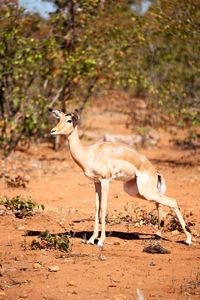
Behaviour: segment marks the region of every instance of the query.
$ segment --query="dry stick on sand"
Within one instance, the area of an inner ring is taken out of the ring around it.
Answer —
[[[59,123],[51,130],[51,135],[65,135],[67,138],[69,143],[69,147],[72,157],[82,170],[86,176],[94,182],[96,195],[96,206],[94,231],[88,243],[92,245],[99,234],[99,225],[100,211],[101,213],[101,227],[102,225],[101,235],[97,245],[98,247],[102,247],[105,236],[105,219],[108,195],[109,191],[109,185],[112,180],[119,180],[124,182],[124,189],[129,195],[134,196],[138,195],[140,198],[155,202],[158,213],[158,234],[161,235],[162,204],[171,208],[176,214],[186,236],[186,243],[190,245],[191,243],[191,235],[186,226],[183,218],[179,210],[176,200],[168,197],[164,195],[166,187],[163,177],[146,157],[140,154],[130,146],[124,144],[109,142],[102,142],[87,146],[82,145],[78,132],[78,125],[79,115],[76,109],[73,114],[65,114],[57,110],[53,110],[52,113],[55,118],[59,119]]]

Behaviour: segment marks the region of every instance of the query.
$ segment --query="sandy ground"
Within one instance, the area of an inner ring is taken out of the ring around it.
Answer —
[[[137,288],[143,293],[145,299],[186,300],[195,300],[200,299],[200,150],[180,150],[169,143],[169,137],[166,133],[160,132],[161,140],[157,146],[139,150],[144,154],[157,166],[164,176],[167,184],[167,195],[176,198],[180,209],[186,220],[194,225],[190,227],[193,238],[193,243],[191,247],[184,245],[185,235],[177,230],[171,231],[164,230],[161,240],[155,237],[156,227],[150,224],[140,224],[137,220],[142,213],[148,215],[156,208],[154,204],[137,198],[133,198],[124,193],[121,182],[112,183],[110,189],[106,230],[107,236],[102,249],[84,243],[84,239],[92,235],[93,226],[95,197],[93,183],[89,181],[71,159],[68,150],[64,149],[60,152],[54,152],[50,143],[34,145],[26,152],[15,151],[7,160],[0,160],[1,171],[0,192],[1,200],[5,195],[10,198],[19,195],[25,198],[31,197],[32,201],[45,205],[45,210],[37,212],[32,217],[19,219],[8,212],[1,205],[0,228],[0,299],[32,299],[36,300],[45,299],[113,299],[117,300],[128,299],[139,299]],[[100,137],[105,132],[130,135],[131,131],[124,126],[125,117],[118,113],[101,113],[95,110],[90,110],[85,118],[84,125],[92,133]],[[53,249],[31,250],[31,243],[33,239],[38,239],[39,232],[49,230],[52,234],[65,232],[64,227],[68,231],[72,230],[75,236],[70,238],[70,251],[66,253]],[[26,188],[17,188],[7,187],[5,180],[5,173],[11,177],[19,175],[29,180]],[[170,254],[151,254],[143,252],[144,247],[157,244],[170,251]],[[164,207],[165,215],[169,213],[169,208]],[[56,267],[54,273],[52,267]]]

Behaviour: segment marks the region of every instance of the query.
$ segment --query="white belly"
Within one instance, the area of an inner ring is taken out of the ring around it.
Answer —
[[[111,180],[117,180],[126,182],[131,180],[135,178],[135,174],[131,175],[129,175],[125,173],[121,172],[116,172],[118,173],[113,174],[111,178]]]

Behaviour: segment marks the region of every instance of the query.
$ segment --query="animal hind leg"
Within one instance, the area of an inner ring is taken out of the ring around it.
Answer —
[[[139,189],[138,191],[137,181],[135,177],[134,179],[133,179],[129,181],[124,183],[124,191],[128,193],[129,195],[134,197],[135,196],[139,195]],[[158,203],[156,203],[157,210],[158,214],[158,228],[157,235],[161,236],[162,215],[162,205]]]
[[[168,206],[169,207],[175,212],[186,236],[186,243],[190,245],[191,243],[192,245],[191,239],[191,235],[186,227],[185,222],[178,207],[176,200],[174,199],[161,194],[158,190],[155,184],[155,179],[146,173],[145,176],[143,176],[137,177],[137,182],[139,193],[146,199],[150,201],[153,201],[159,204]]]
[[[156,205],[158,216],[158,231],[155,233],[159,236],[161,236],[162,228],[163,221],[162,218],[163,217],[162,210],[162,205],[160,203],[156,203]]]
[[[186,236],[186,242],[188,245],[192,244],[191,237],[191,235],[188,230],[185,224],[185,222],[179,209],[177,204],[176,200],[163,195],[158,192],[156,192],[154,193],[145,195],[145,197],[146,199],[151,201],[151,200],[163,205],[165,205],[171,208],[176,214],[184,232]]]

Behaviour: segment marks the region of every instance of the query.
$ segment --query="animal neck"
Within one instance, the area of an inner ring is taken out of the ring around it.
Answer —
[[[68,137],[69,147],[71,155],[75,162],[83,169],[84,169],[84,164],[86,160],[85,157],[86,157],[86,153],[85,148],[81,143],[78,132],[77,125],[74,130]]]

